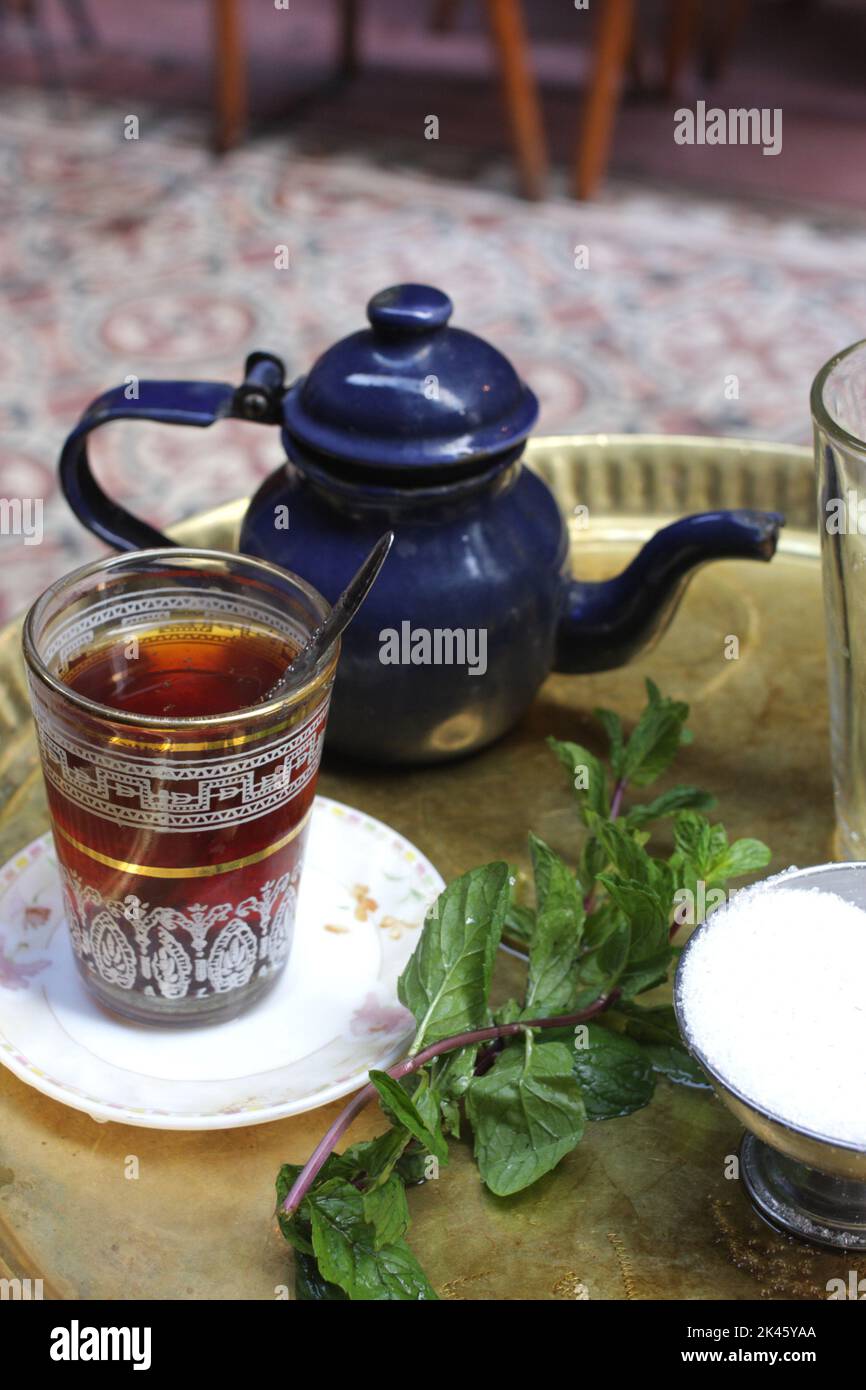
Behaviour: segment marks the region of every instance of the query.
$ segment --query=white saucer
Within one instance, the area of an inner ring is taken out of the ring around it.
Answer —
[[[195,1029],[140,1026],[107,1013],[92,1001],[77,972],[66,926],[52,838],[44,834],[0,868],[0,1061],[27,1084],[97,1120],[174,1130],[223,1129],[262,1123],[318,1107],[362,1086],[370,1068],[385,1068],[402,1055],[415,1024],[397,1000],[396,981],[415,947],[426,910],[445,884],[426,857],[387,825],[337,802],[316,798],[301,887],[294,943],[289,965],[271,993],[240,1018]]]

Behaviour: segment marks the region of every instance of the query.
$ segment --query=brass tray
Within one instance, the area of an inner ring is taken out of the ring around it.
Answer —
[[[708,566],[696,577],[673,626],[654,651],[626,669],[587,677],[550,677],[519,727],[496,746],[460,764],[408,772],[325,765],[320,790],[388,821],[426,852],[446,878],[495,857],[526,864],[526,832],[531,827],[567,856],[576,848],[576,820],[560,774],[542,740],[549,734],[599,745],[590,710],[601,702],[633,720],[643,703],[643,675],[691,703],[695,741],[681,756],[676,779],[709,787],[719,798],[719,815],[733,835],[758,834],[774,848],[773,869],[831,858],[832,819],[819,563],[811,459],[807,450],[727,440],[597,436],[537,439],[528,451],[531,464],[549,481],[568,515],[579,502],[589,507],[589,525],[573,527],[575,571],[592,579],[617,571],[645,537],[676,515],[717,506],[778,508],[789,517],[779,554],[770,566],[736,561]],[[537,1186],[511,1199],[496,1200],[483,1191],[466,1147],[458,1144],[440,1179],[410,1193],[412,1243],[441,1297],[480,1299],[825,1297],[825,1279],[848,1271],[849,1257],[816,1255],[762,1229],[724,1166],[739,1140],[736,1122],[714,1098],[660,1081],[653,1105],[627,1119],[593,1125],[578,1150]],[[30,1089],[0,1067],[0,1275],[43,1279],[46,1298],[276,1298],[291,1286],[291,1256],[273,1224],[273,1183],[280,1162],[303,1160],[337,1111],[334,1106],[265,1126],[213,1133],[165,1133],[94,1122]],[[0,863],[46,828],[47,822],[15,622],[0,634]],[[236,502],[175,528],[187,543],[231,548],[244,503]],[[372,1106],[352,1130],[356,1139],[374,1134],[380,1121]],[[519,963],[502,953],[501,989],[512,993]],[[739,659],[725,660],[725,638],[739,637]],[[126,1179],[128,1156],[139,1158],[139,1179]]]

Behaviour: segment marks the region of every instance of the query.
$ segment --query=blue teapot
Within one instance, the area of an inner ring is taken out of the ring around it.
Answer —
[[[250,503],[240,533],[240,550],[293,570],[333,601],[383,530],[393,528],[396,540],[385,568],[345,638],[327,737],[330,750],[374,761],[400,764],[441,761],[476,750],[498,738],[518,720],[551,669],[581,674],[621,666],[664,628],[694,567],[713,558],[772,558],[782,517],[758,511],[716,511],[684,518],[658,532],[619,576],[597,584],[571,578],[566,525],[550,490],[520,459],[538,414],[538,401],[500,351],[471,333],[448,325],[453,306],[444,292],[406,283],[375,294],[368,306],[369,325],[325,351],[307,374],[286,386],[282,361],[265,351],[248,356],[243,383],[140,381],[136,400],[123,385],[95,399],[65,443],[60,460],[62,490],[75,513],[92,532],[120,551],[172,544],[166,537],[107,497],[90,472],[86,446],[90,431],[113,420],[135,418],[205,427],[229,416],[281,427],[287,462],[262,484]]]

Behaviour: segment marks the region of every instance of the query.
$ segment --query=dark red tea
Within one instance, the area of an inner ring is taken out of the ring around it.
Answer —
[[[298,650],[281,637],[238,629],[229,636],[209,628],[199,635],[180,635],[170,627],[82,654],[63,675],[64,683],[90,699],[126,711],[147,716],[173,719],[222,715],[261,703]]]
[[[85,651],[61,674],[64,684],[80,695],[125,714],[121,722],[51,698],[52,707],[38,721],[44,771],[66,891],[70,925],[79,965],[95,992],[113,1007],[136,1016],[135,995],[148,995],[148,1012],[179,1019],[206,1017],[210,1009],[224,1016],[226,992],[236,992],[239,1009],[259,994],[284,964],[289,951],[300,872],[324,734],[332,674],[276,714],[262,715],[261,704],[297,650],[286,637],[221,622],[170,624]],[[134,722],[136,715],[158,720],[158,727]]]

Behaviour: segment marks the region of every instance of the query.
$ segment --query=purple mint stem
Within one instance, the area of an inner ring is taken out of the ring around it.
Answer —
[[[615,820],[618,816],[622,801],[628,782],[624,779],[619,779],[615,786],[611,802],[609,819]]]
[[[582,1010],[566,1015],[493,1026],[470,1031],[442,1040],[387,1068],[387,1073],[395,1080],[412,1073],[437,1056],[472,1044],[515,1035],[529,1028],[548,1028],[572,1026],[586,1021],[609,1007],[619,997],[619,990],[613,990],[609,996],[602,996]],[[282,1204],[281,1211],[288,1215],[296,1211],[333,1148],[357,1116],[378,1093],[374,1084],[368,1083],[348,1103],[317,1145]]]

